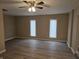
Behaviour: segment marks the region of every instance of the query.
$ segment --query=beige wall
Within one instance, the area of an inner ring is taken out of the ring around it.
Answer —
[[[28,17],[20,16],[22,17],[15,17],[16,19],[15,18],[16,22],[16,37],[23,37],[24,38],[29,37],[29,21]]]
[[[4,26],[3,17],[2,10],[0,10],[0,52],[5,49],[4,40]]]
[[[68,25],[69,15],[67,14],[62,14],[64,15],[59,15],[57,16],[58,24],[57,34],[58,36],[57,35],[58,40],[65,40],[66,42],[67,38],[68,30]]]
[[[16,26],[17,30],[16,28],[17,32],[16,30],[16,36],[19,37],[30,37],[30,33],[29,28],[30,30],[29,26],[30,24],[29,23],[31,19],[35,19],[37,24],[36,27],[37,27],[36,32],[37,30],[37,36],[35,37],[40,38],[49,38],[49,23],[50,19],[55,18],[57,19],[58,27],[59,25],[57,32],[58,36],[57,34],[58,38],[56,39],[61,40],[67,40],[67,36],[68,22],[68,14],[64,14],[60,15],[50,15],[36,16],[17,16],[16,19]]]
[[[5,40],[8,40],[10,38],[15,37],[15,21],[14,16],[12,16],[4,15],[4,21],[5,33]]]
[[[72,29],[72,34],[70,34],[68,33],[69,36],[68,37],[71,35],[71,38],[68,38],[68,44],[71,48],[74,54],[76,52],[79,46],[79,8],[75,8],[77,9],[74,9],[74,13],[70,12],[70,17],[69,21],[70,19],[70,23],[73,17],[73,23],[72,26],[73,24],[72,28],[69,24],[70,29],[71,27]],[[72,14],[73,16],[72,18],[71,16]],[[70,32],[70,30],[67,31]],[[71,46],[70,44],[71,42]]]

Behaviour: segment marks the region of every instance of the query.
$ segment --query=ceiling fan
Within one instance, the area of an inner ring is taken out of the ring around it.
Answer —
[[[34,0],[30,1],[22,1],[28,5],[26,6],[22,6],[18,8],[24,8],[28,7],[29,8],[28,11],[31,12],[35,12],[36,10],[36,8],[41,9],[43,9],[44,5],[45,7],[49,7],[50,6],[44,3],[46,2],[42,1],[38,2],[37,0]]]

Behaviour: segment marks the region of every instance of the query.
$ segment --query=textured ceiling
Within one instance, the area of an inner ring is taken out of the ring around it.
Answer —
[[[44,7],[44,9],[40,10],[38,9],[37,8],[35,13],[31,13],[26,10],[29,8],[17,8],[21,6],[25,6],[27,5],[23,2],[22,1],[24,0],[0,0],[0,8],[3,8],[8,10],[8,12],[4,12],[5,14],[14,15],[40,15],[51,14],[55,14],[66,13],[70,11],[74,8],[79,4],[79,0],[37,0],[39,1],[43,1],[47,4],[51,6],[52,7],[46,8],[48,7]]]

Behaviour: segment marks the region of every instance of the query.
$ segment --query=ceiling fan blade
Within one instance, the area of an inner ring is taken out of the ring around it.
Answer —
[[[42,1],[38,3],[36,4],[38,5],[43,5],[45,3]]]
[[[43,9],[43,7],[35,7],[39,9]]]
[[[24,1],[22,2],[28,3],[28,1]]]
[[[6,9],[1,9],[4,11],[9,11]]]
[[[48,7],[52,7],[51,6],[47,4],[43,4],[42,6]]]
[[[18,7],[21,8],[26,8],[26,6],[20,6],[22,7]]]

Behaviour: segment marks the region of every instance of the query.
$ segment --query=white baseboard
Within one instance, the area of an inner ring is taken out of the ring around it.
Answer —
[[[68,42],[67,41],[67,45],[70,49],[71,48]]]
[[[16,37],[14,38],[26,39],[30,37],[28,37]]]
[[[17,37],[11,37],[4,40],[6,41],[11,40]]]
[[[17,37],[15,38],[26,39],[33,39],[34,38],[40,40],[45,40],[52,41],[63,42],[67,42],[64,40],[54,40],[56,39],[53,40],[49,38],[44,38],[32,37]]]
[[[76,54],[75,50],[71,47],[71,50],[73,54]]]
[[[75,50],[71,47],[70,46],[68,42],[67,43],[68,47],[70,48],[73,54],[76,54]]]
[[[1,51],[0,52],[1,55],[3,53],[6,52],[6,49],[5,49]]]

